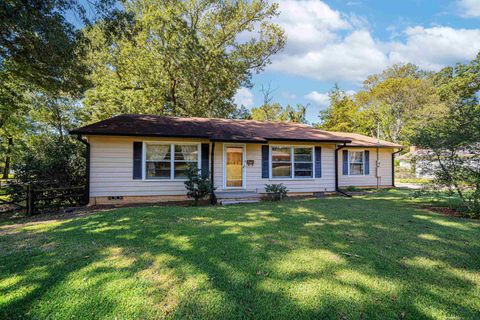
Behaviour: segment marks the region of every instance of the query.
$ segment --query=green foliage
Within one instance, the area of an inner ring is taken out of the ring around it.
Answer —
[[[480,88],[478,81],[480,77],[480,54],[477,59],[466,65],[457,65],[454,69],[448,68],[437,75],[436,80],[439,85],[439,91],[443,101],[448,104],[448,112],[443,118],[419,128],[412,137],[412,142],[426,151],[418,155],[419,159],[433,164],[428,168],[435,177],[434,182],[437,188],[444,188],[456,192],[470,214],[480,217],[480,105],[476,94]]]
[[[320,128],[334,131],[355,132],[373,136],[383,139],[406,145],[410,144],[409,137],[418,127],[440,118],[446,111],[446,104],[441,101],[430,74],[418,70],[415,66],[407,64],[403,66],[394,66],[378,74],[370,76],[364,83],[364,88],[353,96],[347,94],[336,86],[330,93],[331,104],[328,109],[320,113]]]
[[[307,107],[300,104],[295,108],[289,105],[284,108],[278,103],[271,103],[269,104],[265,104],[257,108],[252,108],[250,118],[254,120],[263,121],[276,121],[287,122],[306,123],[306,109]]]
[[[25,185],[33,185],[39,188],[45,188],[47,187],[58,188],[78,186],[84,186],[86,182],[85,180],[86,164],[84,147],[77,141],[72,138],[57,138],[43,135],[34,138],[30,145],[25,148],[28,148],[19,154],[21,158],[16,161],[13,166],[16,182],[9,185],[10,191],[13,195],[13,199],[21,199],[25,197]]]
[[[270,21],[278,15],[277,4],[270,5],[266,0],[223,2],[203,0],[163,2],[147,0],[138,2],[127,2],[125,9],[133,18],[125,32],[118,32],[116,36],[106,37],[100,24],[88,31],[87,35],[93,46],[88,59],[93,68],[91,79],[95,87],[86,92],[84,103],[87,109],[88,120],[104,119],[119,113],[147,113],[164,115],[215,117],[228,117],[235,111],[233,96],[241,85],[249,86],[252,73],[261,71],[269,62],[270,56],[282,49],[285,42],[284,32],[275,24]],[[240,41],[238,35],[256,32],[255,37],[251,36],[247,39]]]
[[[212,193],[216,189],[213,187],[212,189],[212,184],[209,178],[202,175],[196,165],[190,165],[186,172],[187,179],[184,183],[187,190],[187,196],[194,199],[194,204],[197,205],[199,200],[204,198]]]
[[[265,186],[265,190],[269,196],[270,200],[277,201],[281,200],[287,196],[287,191],[288,193],[287,187],[282,183],[278,184],[266,184]]]
[[[355,102],[352,96],[348,94],[336,85],[329,93],[330,105],[326,110],[320,110],[320,117],[321,123],[317,126],[322,129],[331,131],[348,132],[365,133],[365,128],[363,128],[360,122],[361,113],[359,113],[360,107]]]
[[[244,106],[242,105],[234,111],[232,112],[231,117],[233,119],[239,119],[248,120],[252,120],[252,116],[249,109],[248,109]]]
[[[85,75],[89,70],[82,60],[85,47],[85,40],[82,33],[66,20],[66,15],[75,14],[85,22],[88,22],[87,16],[83,2],[74,0],[56,1],[41,0],[32,2],[23,0],[18,1],[6,0],[0,4],[0,49],[0,71],[11,71],[19,81],[43,91],[52,93],[67,92],[81,93],[83,87],[87,85]],[[89,13],[103,11],[110,7],[113,1],[109,0],[89,1]]]

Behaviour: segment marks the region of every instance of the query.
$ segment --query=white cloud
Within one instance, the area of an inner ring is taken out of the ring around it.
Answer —
[[[480,1],[478,0],[459,0],[458,2],[459,10],[460,8],[460,13],[463,17],[470,18],[480,17]]]
[[[338,36],[334,32],[338,30],[351,29],[350,23],[343,18],[339,11],[332,10],[328,5],[321,1],[317,0],[308,0],[304,1],[286,0],[279,3],[280,16],[278,17],[276,22],[284,28],[288,37],[288,44],[284,51],[293,53],[316,47],[321,44],[331,41]]]
[[[316,49],[294,54],[280,54],[273,60],[271,68],[274,70],[283,71],[294,74],[306,76],[319,80],[330,81],[362,81],[366,75],[380,71],[387,65],[387,58],[368,31],[354,31],[347,35],[344,39],[320,46]]]
[[[411,28],[407,28],[404,32],[407,38],[406,43],[396,42],[388,45],[392,48],[389,53],[389,57],[390,63],[401,63],[412,62],[427,70],[438,70],[447,65],[467,60],[473,59],[480,49],[480,29],[473,30],[465,29],[455,29],[448,27],[436,27],[430,28],[415,27]]]
[[[473,59],[480,48],[480,29],[457,29],[439,26],[427,28],[420,26],[411,27],[403,30],[396,30],[396,35],[393,39],[383,41],[374,38],[369,30],[368,22],[364,18],[353,15],[347,15],[333,9],[320,0],[294,1],[288,0],[280,2],[280,16],[277,21],[286,31],[288,38],[285,50],[281,53],[273,57],[269,70],[278,71],[304,76],[323,81],[345,81],[355,83],[361,82],[370,74],[379,72],[386,67],[395,63],[414,63],[427,70],[435,71],[445,66]],[[470,5],[470,14],[474,14],[478,6],[480,10],[480,0],[473,1],[465,0],[461,2]]]
[[[236,92],[234,96],[234,100],[235,104],[239,106],[243,105],[247,108],[249,108],[253,107],[253,98],[254,98],[253,94],[248,88],[242,87]]]
[[[316,105],[321,107],[325,107],[329,105],[330,101],[330,99],[328,93],[320,93],[316,91],[312,91],[304,96],[305,98],[306,99],[312,102]]]

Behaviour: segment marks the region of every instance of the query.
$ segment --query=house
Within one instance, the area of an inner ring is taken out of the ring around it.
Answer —
[[[233,191],[260,194],[265,192],[265,184],[282,183],[286,185],[290,195],[309,195],[335,191],[342,187],[352,186],[365,187],[394,187],[393,164],[394,154],[402,147],[398,144],[379,140],[358,134],[323,131],[303,124],[244,120],[171,117],[148,115],[124,114],[70,131],[89,146],[89,192],[91,204],[102,204],[119,202],[152,202],[185,199],[185,170],[189,164],[196,163],[204,175],[211,177],[218,194]]]
[[[414,146],[410,146],[409,152],[401,155],[397,158],[399,162],[399,173],[402,178],[412,178],[433,179],[433,171],[438,168],[438,163],[430,161],[423,159],[423,156],[426,152],[426,150],[419,150]]]

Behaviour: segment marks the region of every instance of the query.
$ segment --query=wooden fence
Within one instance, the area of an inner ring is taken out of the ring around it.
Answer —
[[[22,209],[26,210],[27,215],[33,215],[51,209],[56,209],[68,207],[73,207],[85,205],[88,203],[88,197],[85,186],[66,187],[39,188],[36,186],[28,185],[24,187],[25,191],[25,197],[23,198],[12,200],[8,200],[0,199],[0,204],[9,205],[13,206],[17,209]],[[8,194],[4,194],[4,196],[11,196]]]

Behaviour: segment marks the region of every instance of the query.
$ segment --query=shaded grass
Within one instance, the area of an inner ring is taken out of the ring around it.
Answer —
[[[0,227],[0,318],[60,319],[83,318],[95,319],[218,318],[311,319],[444,319],[449,317],[467,319],[480,319],[480,226],[476,221],[447,217],[416,208],[418,201],[410,199],[408,191],[395,190],[377,193],[351,199],[343,198],[314,199],[220,207],[151,207],[118,209],[65,220],[35,222],[18,225],[7,224]]]

